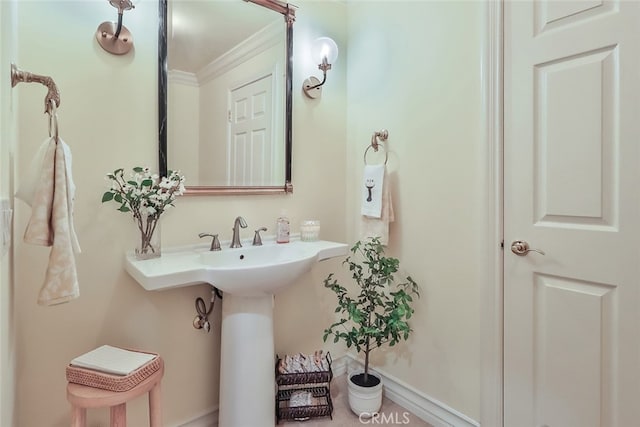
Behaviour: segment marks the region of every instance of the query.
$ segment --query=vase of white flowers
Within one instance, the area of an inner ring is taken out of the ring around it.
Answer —
[[[176,197],[184,193],[184,177],[178,171],[170,171],[166,177],[160,177],[156,174],[152,174],[148,168],[134,167],[129,179],[124,178],[124,169],[118,169],[106,175],[111,184],[111,188],[103,194],[102,202],[114,201],[119,204],[118,210],[122,212],[131,212],[136,229],[135,235],[135,254],[137,259],[147,259],[159,257],[161,253],[159,220],[161,215],[168,207],[173,206]]]

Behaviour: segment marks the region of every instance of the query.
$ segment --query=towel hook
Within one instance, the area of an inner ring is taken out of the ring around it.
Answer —
[[[55,138],[55,142],[58,143],[59,134],[59,130],[57,112],[56,102],[52,99],[50,101],[50,109],[48,113],[49,115],[49,136]]]
[[[371,138],[371,143],[367,147],[364,153],[364,160],[365,166],[367,163],[366,156],[370,148],[373,148],[376,153],[380,146],[380,141],[384,142],[386,142],[388,138],[389,132],[385,129],[381,129],[383,130],[374,132]],[[386,165],[388,160],[388,150],[383,146],[385,153],[385,160],[384,164]],[[378,142],[378,137],[380,140]]]
[[[42,84],[48,88],[48,91],[44,101],[45,108],[45,112],[51,114],[52,104],[54,102],[56,107],[60,107],[60,95],[57,87],[52,77],[39,75],[28,72],[18,69],[16,65],[12,63],[11,66],[11,83],[13,88],[19,83],[24,82],[28,83],[35,82]]]
[[[371,147],[373,147],[375,152],[377,152],[379,147],[379,143],[378,138],[383,142],[387,141],[388,137],[388,131],[385,129],[380,130],[382,131],[377,131],[373,133],[371,140]]]

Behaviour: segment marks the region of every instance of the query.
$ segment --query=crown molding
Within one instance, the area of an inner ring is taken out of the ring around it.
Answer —
[[[189,86],[198,87],[199,85],[196,75],[193,73],[177,70],[168,70],[168,81],[171,83],[175,83],[184,85]]]
[[[204,66],[201,70],[196,73],[196,77],[199,84],[202,85],[228,71],[258,54],[259,54],[276,45],[283,39],[284,33],[284,29],[282,23],[278,21],[274,21],[273,23],[262,29],[239,44],[215,60]]]

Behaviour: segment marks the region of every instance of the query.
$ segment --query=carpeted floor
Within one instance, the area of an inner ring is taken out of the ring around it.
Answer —
[[[311,419],[306,421],[292,421],[284,420],[280,421],[279,426],[288,427],[293,426],[316,427],[330,426],[334,427],[391,426],[397,425],[398,426],[407,425],[413,427],[432,427],[430,424],[409,413],[406,409],[383,397],[383,402],[380,416],[376,419],[363,419],[362,421],[349,409],[347,390],[346,375],[342,375],[333,379],[331,383],[331,396],[334,407],[333,415],[333,419],[328,417]]]

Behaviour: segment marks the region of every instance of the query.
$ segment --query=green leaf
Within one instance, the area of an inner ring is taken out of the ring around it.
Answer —
[[[107,202],[113,200],[114,196],[114,194],[110,192],[105,192],[102,197],[102,203]]]
[[[145,186],[150,187],[153,185],[153,181],[150,179],[146,179],[141,182],[141,186]]]
[[[123,199],[121,194],[117,192],[113,198],[116,202],[121,203],[123,203]]]
[[[141,167],[134,167],[133,170],[134,172],[139,173],[144,171],[145,170]]]
[[[349,289],[355,288],[358,292],[354,297],[349,296],[347,288],[340,285],[332,273],[324,280],[324,286],[330,289],[336,294],[337,302],[335,313],[342,313],[340,321],[333,324],[330,329],[336,343],[342,339],[348,348],[352,346],[359,352],[368,352],[385,344],[394,346],[404,339],[408,338],[411,329],[406,321],[414,312],[410,304],[414,300],[409,294],[419,296],[417,284],[408,276],[396,281],[394,275],[399,269],[399,259],[384,256],[384,248],[377,239],[357,242],[351,249],[351,253],[342,263],[350,273],[353,282]],[[339,332],[339,325],[343,328],[345,332]],[[325,330],[325,336],[330,331]]]
[[[118,209],[119,211],[124,212],[130,212],[130,209],[125,205],[121,205]]]

